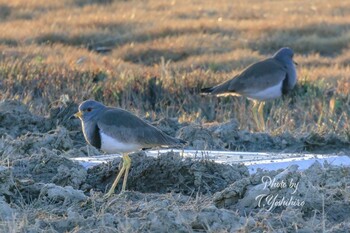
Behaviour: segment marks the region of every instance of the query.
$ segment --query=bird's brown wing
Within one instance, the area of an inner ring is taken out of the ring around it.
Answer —
[[[278,84],[286,78],[287,71],[285,67],[279,62],[275,59],[269,57],[268,59],[255,63],[248,67],[239,74],[233,78],[213,88],[211,93],[214,94],[235,93],[242,94],[259,91]]]
[[[144,147],[162,146],[171,145],[176,145],[182,142],[178,139],[174,138],[167,135],[155,127],[149,124],[135,115],[125,110],[117,108],[109,108],[104,112],[102,113],[99,119],[97,124],[101,131],[107,135],[111,137],[115,138],[122,142],[128,142],[138,144]]]

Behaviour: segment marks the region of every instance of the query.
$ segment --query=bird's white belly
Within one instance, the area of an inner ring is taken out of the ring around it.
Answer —
[[[250,94],[246,94],[247,97],[253,99],[265,101],[263,100],[269,100],[277,98],[281,96],[282,94],[282,82],[280,82],[280,83],[274,86],[267,88],[263,90],[258,91],[249,93]]]
[[[133,143],[122,142],[115,139],[101,132],[101,149],[106,152],[109,153],[127,153],[137,151],[143,148],[140,145]]]

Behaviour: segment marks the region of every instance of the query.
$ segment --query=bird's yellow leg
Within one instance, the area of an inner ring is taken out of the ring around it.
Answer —
[[[264,111],[265,102],[261,102],[259,105],[258,111],[260,120],[260,129],[264,131],[265,131],[266,127],[265,124],[264,113],[263,115]]]
[[[126,155],[123,155],[123,166],[125,166],[125,172],[122,188],[122,192],[125,191],[128,177],[129,170],[131,166],[131,159],[128,154],[124,154]]]
[[[115,189],[118,183],[122,176],[125,172],[127,167],[125,161],[125,156],[130,157],[127,155],[123,154],[123,163],[122,167],[113,183],[110,189],[104,196],[106,198],[110,197],[113,193],[114,194]],[[124,188],[124,183],[123,186]],[[130,162],[129,163],[130,165]],[[124,179],[125,181],[125,178]]]
[[[255,101],[254,102],[252,109],[253,118],[255,122],[255,125],[256,123],[258,129],[260,129],[260,126],[258,114],[258,108],[257,110],[258,106],[258,102],[256,101]]]

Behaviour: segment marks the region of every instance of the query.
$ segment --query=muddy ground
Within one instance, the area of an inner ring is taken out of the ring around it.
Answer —
[[[87,170],[69,158],[102,154],[97,149],[87,146],[83,138],[78,120],[69,118],[77,109],[77,104],[71,103],[52,109],[48,116],[39,116],[29,112],[28,107],[17,101],[1,101],[0,106],[0,232],[323,232],[350,232],[350,168],[316,163],[306,171],[300,172],[295,165],[287,169],[269,172],[259,171],[251,176],[244,165],[229,165],[217,164],[207,160],[197,161],[182,159],[180,155],[172,153],[163,154],[156,158],[146,157],[142,151],[131,155],[133,161],[126,192],[118,195],[120,186],[114,196],[104,200],[103,194],[110,186],[119,168],[119,160],[97,166]],[[350,150],[350,144],[334,135],[306,135],[298,137],[288,134],[273,136],[263,133],[252,133],[239,130],[237,122],[233,119],[226,123],[205,126],[181,124],[175,119],[160,119],[153,124],[170,134],[178,136],[189,142],[187,149],[220,149],[255,151],[304,152],[330,152],[348,154]]]

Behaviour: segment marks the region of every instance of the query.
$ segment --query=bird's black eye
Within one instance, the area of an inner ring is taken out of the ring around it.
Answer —
[[[91,112],[92,110],[92,108],[87,108],[86,110],[87,112]]]

